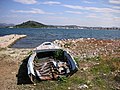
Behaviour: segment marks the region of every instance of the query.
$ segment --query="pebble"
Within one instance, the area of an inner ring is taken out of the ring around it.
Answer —
[[[83,89],[87,88],[89,87],[85,84],[81,84],[83,85],[78,86],[78,88]]]
[[[68,87],[68,90],[72,89],[69,87]]]
[[[81,69],[84,71],[88,69],[88,67],[87,67]]]

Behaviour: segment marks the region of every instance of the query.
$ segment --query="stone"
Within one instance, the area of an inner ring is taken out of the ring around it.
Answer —
[[[80,85],[77,87],[80,89],[84,89],[89,87],[85,84]]]

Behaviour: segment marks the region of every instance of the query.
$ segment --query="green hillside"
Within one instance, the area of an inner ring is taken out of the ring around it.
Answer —
[[[23,24],[19,24],[15,26],[13,27],[15,28],[39,28],[46,27],[48,26],[41,23],[33,21],[28,21],[26,22],[21,23]]]

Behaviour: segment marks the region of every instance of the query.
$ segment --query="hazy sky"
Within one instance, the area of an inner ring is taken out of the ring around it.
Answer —
[[[21,23],[26,21],[31,20],[37,21],[45,24],[54,25],[68,25],[93,26],[116,26],[120,27],[120,0],[0,0],[0,23],[12,23],[16,24]]]

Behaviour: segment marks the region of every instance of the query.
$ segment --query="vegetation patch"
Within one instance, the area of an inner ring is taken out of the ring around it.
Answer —
[[[91,68],[91,72],[95,75],[100,74],[107,74],[111,72],[111,69],[108,64],[100,63],[102,64],[96,65],[98,66],[93,66],[93,68]]]
[[[80,58],[78,57],[74,57],[74,59],[76,62],[79,68],[79,66]]]
[[[99,87],[100,90],[110,90],[108,88],[110,87],[107,87],[107,83],[106,83],[105,79],[102,79],[104,78],[97,76],[99,77],[95,77],[92,82],[94,86],[95,87]]]
[[[63,52],[64,54],[63,50],[60,49],[60,50],[55,51],[54,54],[54,58],[57,59],[61,59],[59,60],[63,59],[63,55],[64,57]]]
[[[111,69],[112,73],[113,72],[116,70],[120,70],[120,58],[118,57],[114,58],[113,58],[107,61],[108,64]]]

